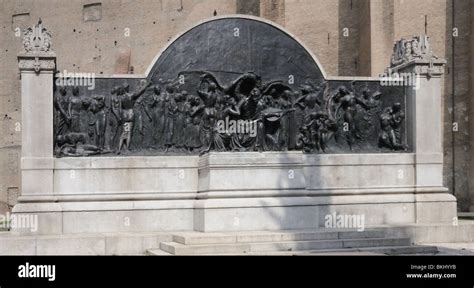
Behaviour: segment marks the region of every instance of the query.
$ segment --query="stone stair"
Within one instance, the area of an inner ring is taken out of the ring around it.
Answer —
[[[404,237],[386,237],[384,229],[366,230],[362,232],[351,230],[326,230],[302,231],[257,232],[219,233],[205,233],[195,232],[179,233],[172,235],[172,242],[161,242],[159,249],[147,249],[147,255],[342,255],[346,254],[367,255],[392,255],[415,254],[434,254],[438,252],[436,247],[412,245],[411,239]]]

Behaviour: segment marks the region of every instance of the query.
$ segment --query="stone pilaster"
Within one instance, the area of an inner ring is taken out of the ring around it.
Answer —
[[[22,180],[22,196],[37,194],[52,194],[53,190],[52,184],[53,166],[53,77],[56,65],[56,55],[50,50],[51,37],[40,21],[34,27],[26,29],[24,33],[24,51],[18,55],[19,68],[21,73],[22,141],[21,158]]]
[[[415,183],[417,191],[415,195],[416,207],[416,223],[454,222],[457,215],[456,198],[450,194],[448,189],[443,186],[443,134],[441,82],[446,61],[433,56],[429,48],[428,37],[409,40],[403,39],[396,49],[392,62],[398,64],[388,70],[391,75],[396,73],[405,79],[410,79],[412,83],[406,87],[407,107],[407,131],[411,139],[409,144],[414,150],[416,159],[415,164]],[[422,50],[417,52],[416,57],[412,57],[405,51],[406,43],[413,41],[417,44],[419,39]]]
[[[53,171],[54,167],[53,148],[53,82],[56,65],[56,55],[51,49],[51,36],[43,26],[40,19],[38,24],[25,30],[23,42],[24,49],[18,56],[19,67],[21,74],[21,104],[22,126],[21,169],[21,195],[18,200],[19,204],[14,207],[13,212],[24,214],[37,214],[39,213],[21,198],[28,197],[38,198],[53,195]],[[60,227],[48,219],[48,213],[40,217],[38,224],[47,227]],[[49,211],[57,210],[48,208]],[[55,228],[50,232],[56,232]]]
[[[417,158],[417,169],[416,185],[419,187],[443,187],[443,166],[442,168],[443,158],[442,113],[441,82],[441,78],[444,73],[445,60],[434,60],[430,61],[422,60],[414,60],[397,67],[392,71],[397,72],[401,77],[408,77],[412,80],[414,85],[406,87],[407,105],[407,123],[409,123],[407,128],[411,141],[410,146],[413,147]]]

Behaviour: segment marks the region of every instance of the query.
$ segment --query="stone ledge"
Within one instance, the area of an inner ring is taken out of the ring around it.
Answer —
[[[367,195],[377,195],[400,194],[447,193],[448,189],[441,187],[416,187],[408,186],[406,187],[376,187],[354,188],[341,188],[313,189],[272,189],[247,189],[216,191],[199,191],[197,199],[201,200],[214,199],[254,198],[263,198],[272,197],[276,198],[289,197],[325,197]]]
[[[227,167],[248,166],[252,167],[261,166],[292,165],[298,165],[302,164],[303,158],[303,153],[298,151],[290,152],[240,152],[236,153],[226,152],[219,153],[213,152],[200,156],[199,163],[200,168],[207,167]]]
[[[288,165],[299,166],[303,165],[320,166],[340,166],[363,165],[384,165],[391,164],[396,165],[411,164],[415,164],[416,153],[392,153],[370,154],[305,154],[302,152],[266,152],[262,153],[254,152],[247,152],[245,153],[213,153],[200,157],[199,164],[200,168],[205,167],[219,168],[242,166],[249,166],[254,167],[254,165],[265,167],[279,165]],[[428,154],[422,158],[428,161],[438,163],[439,156],[435,154]]]
[[[41,73],[54,73],[56,66],[56,55],[52,52],[48,52],[46,53],[23,53],[18,55],[18,60],[19,70],[23,73],[27,72],[35,73],[39,73],[41,70]]]
[[[116,201],[144,201],[167,200],[191,200],[196,198],[197,193],[196,191],[184,192],[177,191],[173,193],[149,192],[147,193],[142,192],[132,193],[118,193],[114,192],[95,194],[86,194],[82,195],[78,194],[68,195],[36,195],[22,196],[17,200],[21,203],[48,202],[77,202]]]
[[[447,61],[442,59],[433,59],[432,61],[426,60],[413,60],[404,64],[390,68],[389,69],[390,72],[395,73],[404,71],[409,70],[413,70],[413,73],[419,74],[426,77],[441,77],[445,72],[444,66],[446,65]]]
[[[54,168],[54,158],[50,157],[22,157],[21,160],[21,169],[24,170],[53,170]]]
[[[386,154],[314,154],[316,155],[306,154],[304,155],[305,165],[312,166],[363,166],[386,165],[408,165],[415,164],[415,154],[411,153],[388,153]]]
[[[75,158],[54,158],[54,170],[68,170],[75,169],[73,170],[96,169],[147,169],[181,169],[198,168],[198,156],[159,156],[153,157],[144,156],[140,157],[97,157]]]
[[[443,164],[444,157],[442,153],[416,153],[415,155],[416,163],[419,164]]]
[[[254,208],[277,207],[307,206],[334,205],[363,204],[371,204],[392,203],[401,205],[405,203],[415,203],[415,194],[405,194],[372,195],[346,195],[342,196],[298,197],[263,198],[250,198],[244,199],[240,198],[230,199],[216,199],[196,200],[194,207],[196,209],[214,209],[237,208]]]
[[[85,202],[57,202],[53,203],[49,202],[43,203],[20,203],[16,205],[13,212],[16,213],[30,213],[53,212],[91,212],[95,211],[99,212],[116,211],[130,211],[153,210],[163,210],[186,209],[194,209],[194,200],[187,200],[172,200],[126,201],[99,201],[91,202],[93,201]]]

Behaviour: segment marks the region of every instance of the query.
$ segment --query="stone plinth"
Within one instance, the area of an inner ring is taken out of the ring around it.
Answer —
[[[448,193],[448,189],[443,189],[443,155],[442,114],[441,78],[444,73],[444,67],[446,61],[433,58],[430,60],[414,60],[391,69],[392,72],[408,75],[413,75],[416,85],[413,87],[406,87],[408,114],[407,120],[410,124],[408,128],[413,143],[409,143],[414,147],[416,157],[415,170],[416,187],[423,188],[426,190],[438,191],[442,194],[427,194],[417,193],[417,223],[430,223],[438,213],[444,213],[453,214],[453,218],[456,217],[456,207],[445,208],[439,207],[439,202],[435,199],[444,199],[455,202],[456,200],[454,196]],[[446,209],[454,210],[448,213]]]
[[[197,194],[198,181],[198,157],[132,157],[122,158],[98,157],[96,158],[71,158],[53,159],[54,175],[51,190],[41,193],[24,193],[15,207],[15,213],[39,215],[39,234],[57,234],[80,233],[159,231],[193,230],[192,214],[193,204]],[[32,169],[40,169],[41,162],[29,160],[22,162]]]
[[[200,186],[198,199],[195,203],[194,216],[194,230],[208,232],[225,231],[307,229],[325,227],[325,216],[333,213],[349,215],[364,215],[367,225],[393,225],[413,223],[451,223],[456,215],[456,201],[442,186],[425,187],[416,185],[416,166],[419,160],[415,154],[379,154],[305,155],[301,153],[247,153],[243,155],[227,153],[213,153],[200,160],[199,176]],[[423,164],[439,161],[439,159],[423,159]]]
[[[352,215],[364,215],[367,225],[426,223],[451,223],[456,214],[456,200],[442,187],[417,187],[415,173],[418,159],[415,154],[386,154],[306,155],[300,152],[257,153],[213,153],[200,157],[130,157],[117,159],[107,157],[54,159],[53,193],[23,195],[20,203],[15,208],[15,212],[39,214],[39,234],[158,231],[194,230],[201,231],[224,231],[306,229],[324,227],[325,216],[332,213]],[[438,159],[425,159],[429,163]]]
[[[53,75],[55,68],[55,54],[51,52],[40,52],[28,51],[18,55],[19,67],[21,74],[21,91],[22,97],[21,102],[22,126],[21,171],[21,195],[17,201],[22,202],[21,197],[28,195],[34,195],[40,197],[44,195],[50,195],[54,193],[53,182],[54,167],[53,148],[53,141],[54,137],[53,128]],[[55,227],[60,218],[56,217],[55,213],[60,208],[54,203],[49,203],[33,209],[27,209],[26,213],[38,215],[45,233],[58,233],[57,229],[50,227]],[[19,204],[13,208],[13,213],[18,213],[22,211]]]

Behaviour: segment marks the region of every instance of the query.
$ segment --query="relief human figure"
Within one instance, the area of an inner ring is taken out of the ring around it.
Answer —
[[[169,151],[169,149],[173,147],[173,142],[174,124],[176,119],[177,111],[177,106],[175,100],[176,95],[174,86],[170,82],[166,86],[165,99],[166,107],[165,109],[166,113],[164,133],[163,135],[164,137],[165,153]]]
[[[217,88],[217,84],[204,78],[201,82],[200,86],[197,92],[199,96],[202,100],[204,104],[204,108],[202,118],[202,128],[201,132],[203,144],[205,146],[205,150],[201,153],[206,153],[212,150],[221,151],[225,150],[224,144],[220,138],[216,130],[216,123],[218,119],[218,115],[216,107],[217,99],[219,95]],[[207,86],[207,89],[204,87]]]
[[[202,146],[200,135],[201,114],[203,106],[201,107],[200,98],[192,95],[187,98],[187,104],[185,109],[186,121],[184,132],[184,145],[189,153],[199,150]]]
[[[261,110],[263,110],[264,104],[261,100],[262,97],[261,92],[259,88],[253,88],[250,93],[248,97],[244,95],[242,98],[241,111],[242,119],[247,120],[254,120],[258,118],[258,115]]]
[[[284,103],[284,104],[288,109],[272,108],[263,96],[257,104],[258,120],[257,125],[257,136],[256,151],[278,151],[283,149],[287,150],[288,146],[289,125],[288,120],[288,116],[295,111],[284,97],[289,97],[289,94],[284,91],[280,97],[282,97],[280,104]],[[286,147],[283,147],[281,141],[283,137],[283,143]]]
[[[337,131],[338,130],[337,123],[332,119],[331,119],[327,113],[321,113],[321,116],[319,120],[320,122],[319,136],[320,142],[320,147],[323,152],[327,152],[328,147],[328,143],[332,137]]]
[[[311,86],[309,85],[303,85],[301,91],[301,96],[295,101],[295,105],[299,105],[303,110],[304,112],[304,116],[309,115],[314,112],[316,112],[320,110],[320,106],[322,105],[321,100],[320,101],[319,96],[321,89],[325,89],[326,85],[329,83],[325,82],[324,81],[323,86],[324,87],[318,88],[318,91]]]
[[[386,108],[380,116],[381,129],[379,137],[379,147],[384,148],[388,148],[395,151],[403,150],[407,150],[406,146],[401,143],[401,125],[405,117],[404,113],[401,109],[401,103],[396,103],[392,106]]]
[[[139,132],[138,133],[135,141],[144,147],[148,147],[146,146],[150,143],[147,143],[147,139],[145,136],[145,128],[144,117],[145,109],[144,111],[145,103],[143,103],[144,98],[143,97],[139,97],[135,103],[133,108],[134,112],[134,124],[132,129],[132,133],[135,131]]]
[[[85,133],[81,133],[71,132],[64,135],[58,135],[56,139],[58,146],[56,153],[59,157],[63,156],[72,157],[77,157],[97,155],[101,153],[99,148],[96,146],[87,144],[88,139],[88,135]]]
[[[266,93],[264,94],[262,98],[264,103],[267,108],[278,108],[278,99],[275,99],[275,96],[277,93],[276,89],[271,89]]]
[[[120,107],[120,102],[117,95],[117,91],[122,88],[120,87],[115,87],[111,92],[110,110],[113,117],[109,117],[108,121],[110,129],[109,147],[118,147],[118,143],[120,134],[120,128],[122,120],[121,118]]]
[[[372,93],[370,89],[366,87],[362,91],[362,96],[361,100],[366,104],[367,108],[365,111],[365,114],[362,119],[361,128],[358,132],[361,134],[362,138],[366,139],[366,138],[376,134],[375,132],[377,128],[376,125],[377,122],[382,109],[381,104],[382,106],[381,96],[382,98],[382,93],[379,91]]]
[[[225,139],[226,145],[227,150],[234,151],[241,151],[245,148],[241,145],[242,137],[247,133],[246,128],[250,128],[244,125],[248,122],[243,122],[240,118],[241,114],[240,107],[243,102],[243,100],[239,103],[237,103],[235,98],[227,95],[225,97],[225,106],[222,112],[222,119],[228,123],[233,120],[233,123],[238,125],[238,121],[242,121],[241,123],[245,124],[240,128],[244,129],[242,130],[235,129],[235,131],[225,131],[225,133],[221,133],[223,138]]]
[[[254,150],[261,152],[265,151],[267,149],[265,125],[265,118],[262,114],[266,107],[266,102],[264,98],[260,89],[256,87],[251,90],[250,94],[242,104],[241,108],[242,110],[242,115],[249,117],[248,119],[256,121],[257,129],[255,140]]]
[[[156,107],[158,104],[158,97],[155,92],[155,88],[156,89],[160,90],[159,86],[154,86],[148,88],[144,95],[138,99],[135,105],[135,108],[141,116],[142,128],[141,135],[142,135],[140,143],[141,147],[147,148],[151,148],[155,149],[158,148],[154,145],[158,143],[156,125],[158,121],[158,116],[156,111]],[[136,119],[139,119],[138,115]]]
[[[368,109],[367,105],[362,100],[357,97],[355,93],[344,86],[340,86],[337,91],[334,100],[337,105],[338,103],[335,114],[339,123],[342,119],[343,130],[346,140],[346,141],[349,146],[350,150],[352,150],[356,140],[362,138],[358,133],[358,128],[355,121],[358,112],[357,107],[358,105],[366,110]]]
[[[336,122],[330,119],[328,114],[321,111],[312,113],[309,117],[309,122],[304,125],[308,127],[307,130],[309,131],[308,136],[311,144],[311,148],[318,152],[326,152],[328,147],[327,144],[332,136],[337,130],[337,126]]]
[[[93,114],[93,122],[91,123],[94,127],[94,134],[96,141],[96,145],[100,151],[103,151],[105,148],[107,121],[108,117],[107,116],[105,98],[103,95],[98,95],[93,97],[89,109]]]
[[[161,86],[157,85],[153,87],[153,95],[152,116],[154,124],[154,130],[153,137],[155,145],[160,149],[164,149],[164,132],[166,121],[166,97],[161,88]]]
[[[186,100],[188,96],[187,91],[183,91],[175,95],[175,101],[176,111],[173,128],[173,134],[172,141],[175,147],[175,148],[179,149],[183,148],[184,144],[184,138],[185,136],[184,131],[186,124],[186,115],[185,110]]]
[[[292,121],[291,122],[293,113],[287,113],[282,116],[280,122],[279,141],[279,145],[282,150],[287,151],[289,147],[289,142],[290,132]],[[292,95],[291,91],[285,90],[281,95],[278,101],[277,107],[283,111],[287,111],[293,109],[293,104],[291,103]]]
[[[54,100],[54,107],[56,111],[56,136],[61,135],[66,133],[68,129],[68,126],[70,126],[71,120],[67,111],[68,98],[67,95],[67,86],[59,86],[59,93],[55,93]]]
[[[312,86],[308,84],[306,85],[302,85],[301,89],[294,94],[298,96],[295,101],[293,106],[297,110],[294,116],[295,130],[299,131],[302,126],[308,121],[307,117],[313,113],[320,111],[320,107],[322,106],[322,102],[320,96],[321,91],[325,91],[328,86],[328,82],[323,82],[320,87],[316,89]]]
[[[133,93],[127,92],[127,88],[125,86],[121,87],[116,91],[118,100],[120,104],[120,123],[121,133],[117,150],[117,154],[121,154],[123,150],[124,151],[129,151],[135,118],[134,108],[135,104],[138,99],[146,90],[152,83],[150,82],[142,83],[142,87],[138,88],[138,90]]]
[[[68,113],[70,121],[70,125],[69,130],[71,132],[79,133],[84,132],[81,126],[81,112],[85,110],[85,109],[88,105],[88,102],[80,97],[79,94],[79,88],[77,87],[73,87],[72,92],[73,96],[69,98],[68,109]]]
[[[315,145],[313,141],[311,139],[311,135],[310,130],[308,125],[304,125],[299,128],[299,130],[297,135],[296,144],[296,148],[301,150],[305,153],[311,153],[313,150]]]

